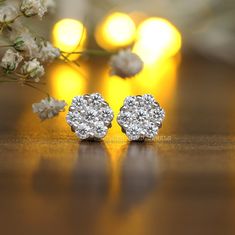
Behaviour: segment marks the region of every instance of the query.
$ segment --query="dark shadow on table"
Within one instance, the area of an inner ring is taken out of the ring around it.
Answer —
[[[147,199],[150,194],[156,189],[158,181],[159,165],[158,156],[156,148],[152,143],[143,143],[133,142],[128,145],[123,157],[123,160],[121,168],[121,178],[120,201],[119,203],[121,212],[125,212],[132,208],[137,206]]]

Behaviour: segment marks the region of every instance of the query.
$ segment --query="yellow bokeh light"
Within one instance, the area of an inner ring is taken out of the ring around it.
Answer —
[[[52,31],[53,41],[54,46],[60,48],[61,51],[67,52],[82,51],[80,50],[84,49],[87,36],[87,32],[84,26],[80,21],[72,19],[62,19],[55,24]],[[80,55],[71,55],[69,58],[73,60],[77,59]]]
[[[181,35],[177,28],[168,21],[164,19],[160,18],[149,18],[140,24],[137,30],[137,39],[133,49],[133,51],[139,55],[146,64],[151,64],[159,60],[168,58],[174,56],[179,51],[181,47],[182,41]]]
[[[79,95],[84,94],[86,86],[86,80],[81,73],[84,71],[80,72],[74,68],[67,64],[58,64],[53,68],[51,76],[51,81],[53,81],[52,86],[53,94],[57,99],[61,99],[65,100],[68,104],[70,104],[73,97]]]
[[[126,14],[118,12],[115,12],[110,15],[103,20],[98,26],[95,34],[97,43],[103,48],[107,50],[113,50],[130,45],[134,40],[135,38],[136,29],[135,24],[131,18]]]

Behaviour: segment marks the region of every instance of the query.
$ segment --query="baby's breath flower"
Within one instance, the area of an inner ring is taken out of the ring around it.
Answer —
[[[66,105],[67,105],[65,101],[63,99],[62,101],[54,99],[53,97],[48,97],[44,99],[43,99],[38,103],[33,104],[32,107],[34,113],[37,113],[40,119],[43,120],[49,119],[54,117],[58,115],[60,113],[58,112],[64,111]]]
[[[47,11],[47,9],[43,3],[43,0],[23,0],[21,4],[21,5],[20,9],[23,14],[27,17],[29,17],[37,15],[41,18]]]
[[[23,33],[14,40],[14,47],[17,51],[24,52],[25,55],[31,58],[39,56],[38,55],[39,49],[37,44],[35,38],[32,37],[31,34],[27,33]]]
[[[17,8],[13,5],[8,5],[4,6],[1,6],[0,9],[0,23],[10,22],[14,20],[17,17],[18,13]]]
[[[52,61],[60,56],[60,50],[57,48],[53,47],[53,46],[50,42],[46,41],[48,42],[41,42],[40,47],[39,45],[40,50],[39,48],[39,53],[38,58],[43,62],[52,62]]]
[[[45,74],[44,68],[36,58],[32,60],[24,62],[23,66],[21,67],[21,71],[22,75],[24,75],[35,80],[35,82],[39,82],[41,77]]]
[[[131,51],[130,49],[125,49],[127,50],[120,50],[117,54],[112,56],[110,61],[110,65],[112,69],[111,71],[111,75],[116,75],[121,77],[124,78],[132,77],[139,73],[143,68],[143,63],[139,56],[132,52]]]
[[[47,8],[48,12],[52,12],[52,14],[55,10],[56,6],[56,4],[54,0],[43,0],[43,3],[46,8]]]
[[[5,30],[4,33],[5,38],[8,38],[9,40],[9,41],[13,42],[15,41],[17,37],[21,36],[23,34],[27,34],[29,33],[29,29],[23,25],[21,21],[19,20],[15,20],[14,22],[10,24],[10,28],[12,29],[8,30]]]
[[[14,71],[18,67],[19,63],[23,60],[23,58],[18,52],[14,52],[12,49],[8,49],[5,53],[3,57],[2,56],[1,66],[7,74],[8,73]]]

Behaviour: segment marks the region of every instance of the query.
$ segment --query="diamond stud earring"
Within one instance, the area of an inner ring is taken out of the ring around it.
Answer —
[[[152,95],[145,94],[141,96],[140,95],[136,96],[129,96],[125,99],[124,104],[120,110],[117,119],[118,124],[122,127],[122,130],[127,136],[130,141],[142,141],[146,139],[153,139],[158,133],[158,131],[161,127],[165,116],[165,112],[155,100]]]
[[[107,103],[99,93],[89,94],[91,95],[78,96],[74,97],[68,113],[66,118],[67,122],[71,127],[72,131],[75,132],[78,137],[83,140],[97,140],[101,139],[105,137],[109,128],[111,127],[111,123],[113,119],[114,115],[112,110]]]

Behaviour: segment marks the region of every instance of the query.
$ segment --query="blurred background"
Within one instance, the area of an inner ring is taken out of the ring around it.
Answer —
[[[58,61],[48,66],[45,78],[48,84],[44,87],[54,97],[65,100],[69,104],[74,96],[99,91],[117,114],[126,96],[149,93],[154,95],[166,112],[166,118],[157,141],[144,144],[129,143],[114,119],[112,127],[102,143],[80,143],[65,122],[65,114],[61,114],[58,118],[42,122],[32,113],[31,104],[45,97],[29,88],[10,84],[0,84],[0,223],[3,234],[78,234],[115,234],[120,235],[187,234],[234,234],[234,209],[235,123],[235,0],[56,0],[54,5],[52,0],[50,10],[54,14],[49,14],[41,21],[36,19],[26,20],[27,24],[39,34],[52,41],[57,47],[66,52],[90,49],[96,50],[101,49],[111,52],[115,52],[122,48],[129,47],[142,58],[145,64],[143,71],[132,79],[125,79],[109,75],[108,57],[86,56],[69,56],[71,60],[78,61],[80,67],[62,61]]]
[[[90,0],[86,1],[80,0],[70,0],[67,2],[57,0],[56,20],[66,18],[70,18],[80,20],[88,29],[91,44],[95,43],[93,39],[95,34],[95,40],[98,45],[103,48],[112,50],[137,42],[136,49],[140,47],[147,46],[147,43],[156,53],[158,47],[163,50],[163,42],[171,44],[171,56],[181,49],[181,36],[183,39],[183,51],[192,51],[200,53],[206,57],[216,58],[230,63],[234,62],[234,17],[235,5],[233,0],[208,0],[190,1],[182,0],[174,1],[170,0],[126,1],[119,0],[119,1],[110,0],[102,1]],[[167,20],[166,25],[163,20]]]
[[[88,56],[71,55],[69,60],[79,62],[80,68],[64,61],[58,61],[46,67],[45,86],[42,88],[58,99],[64,99],[69,105],[74,96],[95,92],[100,92],[111,106],[116,116],[126,96],[148,93],[152,94],[165,110],[167,115],[159,136],[167,141],[177,136],[208,135],[231,135],[235,134],[234,120],[235,116],[234,102],[235,96],[235,50],[235,29],[235,3],[231,0],[176,0],[137,0],[104,0],[100,1],[94,0],[50,0],[49,13],[41,21],[35,17],[24,20],[32,32],[51,40],[55,46],[66,52],[92,50],[102,50],[113,52],[129,47],[140,56],[144,63],[144,68],[141,73],[130,79],[125,79],[115,76],[110,76],[109,56]],[[1,84],[0,89],[1,124],[0,129],[2,136],[7,136],[44,138],[48,139],[61,137],[76,140],[76,138],[65,121],[66,113],[62,113],[58,118],[41,123],[31,109],[31,105],[43,98],[43,94],[27,87],[22,87],[12,84]],[[113,125],[105,139],[106,143],[126,143],[127,139],[121,131],[115,119]]]
[[[69,104],[74,96],[85,93],[100,92],[110,104],[116,115],[126,96],[148,93],[152,93],[167,112],[167,117],[162,131],[163,135],[186,134],[199,134],[234,133],[233,119],[235,115],[233,109],[234,91],[235,33],[235,5],[233,0],[205,0],[191,1],[181,0],[135,1],[127,0],[123,1],[105,0],[100,1],[92,0],[59,0],[53,1],[49,0],[49,12],[42,21],[31,18],[25,22],[34,31],[52,41],[55,46],[66,52],[90,50],[105,50],[109,52],[115,52],[123,48],[129,47],[143,59],[145,65],[143,71],[133,78],[124,80],[119,77],[109,75],[110,68],[108,64],[109,57],[71,55],[68,59],[76,61],[82,66],[78,68],[71,63],[57,62],[47,67],[45,81],[48,81],[46,89],[56,98],[65,100]],[[39,125],[31,111],[31,103],[35,102],[43,96],[36,94],[25,97],[25,91],[30,92],[27,87],[22,89],[6,84],[0,88],[3,96],[2,105],[8,100],[8,107],[19,107],[11,96],[10,90],[15,89],[19,94],[20,99],[26,106],[25,110],[18,108],[24,117],[28,114],[29,121],[25,126],[26,130],[33,130],[28,125],[35,125],[44,130],[53,128],[52,120]],[[1,115],[6,122],[11,119],[14,108],[10,108]],[[60,130],[69,131],[63,117],[58,119]],[[119,126],[115,123],[110,133],[119,135]],[[7,131],[12,128],[11,123],[1,126]]]

